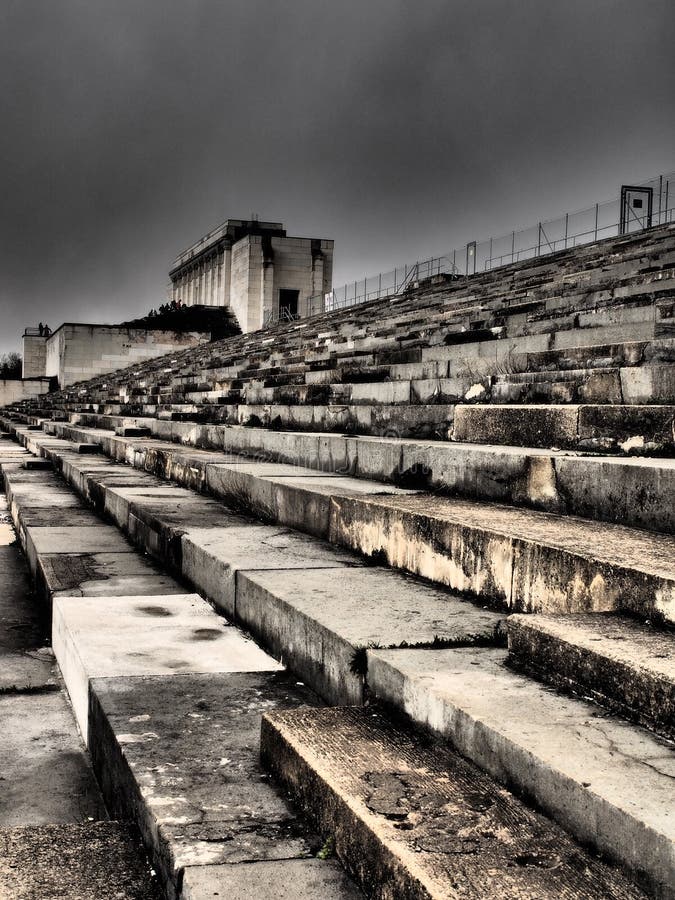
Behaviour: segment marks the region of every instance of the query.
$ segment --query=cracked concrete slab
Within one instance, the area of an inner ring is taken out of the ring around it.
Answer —
[[[385,568],[353,568],[241,570],[237,579],[236,617],[251,633],[317,690],[329,702],[341,705],[361,704],[364,700],[364,678],[367,666],[366,648],[454,644],[494,644],[504,639],[501,630],[504,615],[477,606],[443,589]]]
[[[573,833],[662,887],[675,883],[675,819],[672,806],[675,760],[670,743],[613,717],[589,703],[564,696],[505,667],[506,650],[461,648],[444,650],[368,650],[368,684],[373,693],[414,720],[448,738],[464,756],[478,764],[497,779],[530,798]]]
[[[323,835],[330,835],[340,859],[371,896],[422,898],[547,897],[588,897],[639,898],[645,896],[621,874],[596,860],[559,827],[499,787],[490,778],[445,746],[432,744],[427,737],[401,728],[372,707],[269,711],[262,720],[261,751],[263,763],[313,817]]]
[[[259,742],[261,715],[267,710],[317,703],[316,697],[284,673],[226,674],[107,678],[93,680],[90,716],[90,754],[112,814],[136,820],[147,842],[155,847],[153,862],[172,893],[184,867],[313,857],[322,843],[293,810],[259,767]],[[129,784],[135,782],[133,790],[120,790],[118,785]]]
[[[52,643],[83,739],[88,744],[89,684],[92,678],[166,674],[274,671],[282,668],[251,640],[215,613],[208,603],[196,594],[175,594],[162,596],[139,596],[94,598],[62,597],[55,599],[53,607]]]

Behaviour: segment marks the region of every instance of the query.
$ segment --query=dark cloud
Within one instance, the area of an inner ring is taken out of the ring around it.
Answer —
[[[292,233],[336,238],[336,283],[516,226],[615,194],[619,184],[675,168],[675,67],[671,44],[675,18],[672,1],[550,0],[419,0],[340,0],[181,0],[5,0],[0,8],[0,197],[0,352],[15,347],[22,325],[49,320],[117,321],[160,303],[174,254],[224,218],[251,214],[284,221]]]

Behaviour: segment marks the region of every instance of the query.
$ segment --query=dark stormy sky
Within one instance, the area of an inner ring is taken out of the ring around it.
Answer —
[[[23,325],[68,320],[116,322],[162,302],[169,265],[178,251],[225,218],[258,216],[285,222],[290,233],[336,239],[335,284],[521,225],[616,195],[619,185],[675,169],[675,4],[670,0],[416,0],[36,0],[1,0],[0,15],[0,352],[17,348]]]

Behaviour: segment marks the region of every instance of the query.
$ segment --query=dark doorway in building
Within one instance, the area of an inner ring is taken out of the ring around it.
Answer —
[[[299,290],[287,289],[279,289],[279,320],[292,320],[298,318]]]

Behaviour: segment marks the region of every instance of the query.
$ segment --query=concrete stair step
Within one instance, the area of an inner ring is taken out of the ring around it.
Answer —
[[[489,405],[485,404],[460,405],[454,408],[453,439],[466,442],[567,449],[623,451],[645,449],[661,455],[671,455],[675,446],[675,406],[664,405],[546,404]]]
[[[579,839],[585,841],[646,880],[654,896],[671,897],[675,874],[675,823],[672,816],[672,780],[675,773],[675,761],[671,744],[643,729],[614,718],[586,701],[565,697],[506,667],[508,652],[497,649],[460,648],[444,650],[368,650],[368,685],[374,696],[449,741],[458,752],[555,819]]]
[[[139,827],[167,898],[201,900],[217,895],[239,896],[259,883],[259,897],[270,900],[283,888],[299,896],[354,900],[360,895],[336,862],[315,860],[321,841],[269,782],[259,766],[260,719],[263,711],[319,702],[314,695],[281,670],[281,666],[220,616],[198,595],[184,593],[179,586],[160,595],[121,593],[120,583],[101,575],[95,593],[82,597],[88,583],[88,553],[109,550],[133,570],[133,558],[144,559],[125,542],[115,543],[108,528],[91,512],[88,526],[72,518],[78,507],[61,502],[61,527],[24,526],[23,540],[35,549],[31,561],[33,572],[60,557],[72,575],[79,566],[81,582],[70,584],[70,596],[61,596],[44,584],[42,594],[53,601],[52,644],[109,810]],[[21,471],[9,455],[0,454],[0,463],[17,522],[72,493],[54,473]],[[273,884],[262,884],[263,877],[274,878]]]
[[[516,667],[551,685],[594,701],[629,719],[651,728],[669,738],[675,737],[675,634],[621,616],[596,614],[591,616],[567,616],[563,617],[514,615],[508,618],[509,661]]]
[[[434,746],[371,709],[339,709],[268,712],[263,719],[261,749],[263,762],[316,823],[320,832],[334,841],[336,853],[370,896],[420,898],[547,897],[639,897],[642,893],[619,874],[584,852],[560,829],[505,792],[496,790],[487,777],[451,750]]]
[[[292,470],[274,463],[252,463],[238,459],[206,465],[204,484],[215,498],[261,518],[297,529],[480,599],[484,602],[503,604],[515,611],[572,612],[627,610],[640,616],[670,623],[675,622],[675,539],[669,535],[651,533],[607,523],[600,536],[596,523],[577,518],[388,488],[385,492],[377,482],[319,473],[297,467]],[[67,442],[16,429],[27,446],[52,458],[72,483],[80,484],[88,473],[110,473],[121,468],[92,461],[75,453]],[[194,517],[218,516],[217,503],[204,500],[204,510],[192,507]],[[169,545],[161,545],[161,553],[170,553]],[[176,471],[184,470],[185,463],[178,463]]]
[[[234,896],[224,889],[242,892],[253,887],[251,866],[266,863],[266,871],[276,879],[259,896],[270,899],[286,886],[313,897],[324,896],[356,900],[358,892],[335,863],[329,862],[317,873],[315,858],[322,843],[260,770],[258,745],[262,712],[314,702],[311,694],[282,673],[229,674],[130,677],[93,679],[90,686],[90,749],[93,765],[109,806],[119,815],[136,821],[146,841],[156,847],[154,863],[170,897]]]
[[[475,499],[497,501],[609,521],[671,533],[675,531],[675,511],[669,499],[675,490],[675,460],[654,458],[585,456],[577,452],[561,452],[534,448],[421,441],[406,439],[295,432],[274,432],[264,428],[221,426],[200,426],[187,423],[167,423],[149,419],[142,420],[154,437],[183,448],[164,446],[165,452],[172,456],[190,454],[189,447],[208,448],[265,460],[309,467],[325,473],[344,474]],[[73,425],[45,426],[68,440],[102,441],[109,457],[125,460],[134,446],[143,447],[136,442],[120,442],[100,433],[99,427],[114,429],[125,420],[95,415],[75,415]]]

